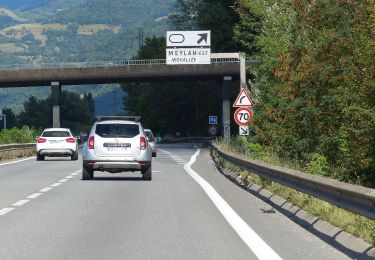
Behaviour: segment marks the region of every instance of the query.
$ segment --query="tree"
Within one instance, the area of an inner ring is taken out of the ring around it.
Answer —
[[[73,131],[78,131],[84,129],[88,129],[94,121],[94,105],[91,93],[81,96],[78,94],[65,91],[62,91],[60,112],[61,114],[61,126],[64,127],[69,128]],[[32,96],[24,104],[24,111],[19,114],[20,125],[25,125],[36,128],[45,128],[52,127],[52,100],[51,96],[43,100],[38,100]]]
[[[9,129],[17,126],[17,122],[16,117],[14,113],[11,108],[6,108],[6,107],[2,109],[2,114],[6,116],[6,123],[7,129]]]

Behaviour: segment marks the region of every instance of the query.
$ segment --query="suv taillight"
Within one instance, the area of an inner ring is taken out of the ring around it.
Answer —
[[[94,149],[94,137],[92,136],[90,136],[88,142],[88,148],[90,149]]]
[[[71,143],[75,143],[75,139],[73,138],[68,138],[67,137],[66,142]]]
[[[145,137],[140,137],[140,148],[141,150],[145,150],[147,147],[147,143]]]
[[[48,140],[44,138],[40,138],[36,141],[39,143],[44,143]]]

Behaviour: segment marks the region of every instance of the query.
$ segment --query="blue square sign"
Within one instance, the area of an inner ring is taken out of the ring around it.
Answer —
[[[214,125],[218,124],[218,116],[209,116],[209,123],[210,125]]]

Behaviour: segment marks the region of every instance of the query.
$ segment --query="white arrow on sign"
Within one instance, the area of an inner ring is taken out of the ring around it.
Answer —
[[[248,95],[245,89],[246,88],[242,88],[235,102],[234,101],[233,107],[254,107],[254,105],[252,101]]]
[[[167,43],[166,47],[207,47],[211,46],[211,31],[207,30],[209,31],[167,31],[167,35],[166,39]]]
[[[249,135],[249,127],[247,126],[239,126],[239,135],[243,136],[248,135]]]

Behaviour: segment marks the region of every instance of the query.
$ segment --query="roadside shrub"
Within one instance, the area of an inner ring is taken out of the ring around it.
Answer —
[[[0,144],[25,143],[31,143],[35,142],[38,131],[37,130],[33,130],[26,126],[25,126],[20,129],[16,128],[0,131]]]
[[[329,168],[330,170],[329,164],[326,157],[322,155],[317,153],[314,153],[309,156],[310,158],[310,160],[307,165],[307,172],[314,175],[327,176],[329,176]]]

